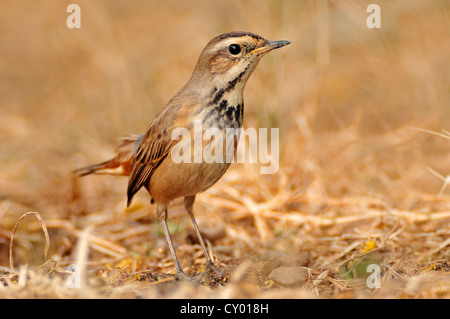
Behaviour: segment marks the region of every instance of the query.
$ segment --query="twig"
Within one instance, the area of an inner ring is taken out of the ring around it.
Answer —
[[[47,228],[41,216],[36,212],[28,212],[24,214],[17,220],[17,221],[13,229],[11,236],[9,250],[9,255],[10,267],[11,271],[15,273],[14,267],[13,248],[14,236],[19,223],[20,223],[22,219],[31,214],[32,214],[41,222],[41,226],[43,230],[45,237],[45,242],[44,257],[47,258],[48,251],[50,246],[50,239],[49,237]]]

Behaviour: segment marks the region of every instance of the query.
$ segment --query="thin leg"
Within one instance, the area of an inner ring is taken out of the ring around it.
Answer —
[[[168,243],[169,249],[175,264],[177,276],[181,279],[189,279],[189,278],[183,271],[180,265],[176,255],[175,251],[170,234],[168,228],[167,224],[166,219],[161,219],[160,222],[165,234],[167,243]]]
[[[195,201],[195,195],[193,196],[185,197],[184,203],[187,211],[191,219],[191,221],[194,227],[194,229],[199,240],[205,255],[207,262],[207,264],[212,264],[212,261],[207,250],[201,235],[200,231],[193,214],[193,205]]]
[[[223,274],[214,266],[214,265],[210,257],[200,233],[200,231],[193,214],[193,205],[195,201],[195,195],[187,197],[185,197],[184,201],[185,207],[191,219],[194,229],[202,247],[205,256],[207,261],[206,265],[208,269],[213,269],[216,274],[221,275]]]

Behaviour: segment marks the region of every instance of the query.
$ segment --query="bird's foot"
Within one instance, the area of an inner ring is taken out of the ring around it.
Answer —
[[[196,279],[196,280],[203,283],[208,282],[214,281],[220,284],[220,285],[224,285],[223,276],[224,278],[224,273],[217,268],[212,262],[208,262],[206,265],[206,270],[200,273],[193,277]]]
[[[176,268],[176,272],[177,280],[194,283],[197,284],[198,282],[196,278],[196,276],[192,277],[187,275],[181,268],[177,269]]]

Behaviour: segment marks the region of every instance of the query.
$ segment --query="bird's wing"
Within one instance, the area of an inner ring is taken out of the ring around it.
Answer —
[[[131,169],[127,192],[128,198],[128,206],[129,206],[135,193],[137,193],[141,187],[148,183],[154,171],[165,158],[173,145],[174,140],[171,140],[171,135],[168,129],[160,124],[164,124],[157,118],[148,129],[141,142],[136,152]]]
[[[148,184],[152,175],[155,170],[167,156],[177,141],[171,138],[173,130],[178,127],[184,127],[187,125],[186,121],[187,113],[189,110],[190,103],[185,103],[181,108],[175,101],[171,101],[168,105],[155,119],[148,129],[136,151],[132,166],[129,180],[127,193],[128,197],[128,206],[129,206],[135,193],[137,193],[141,187]]]

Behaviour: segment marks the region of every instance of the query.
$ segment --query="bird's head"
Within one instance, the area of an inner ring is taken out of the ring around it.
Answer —
[[[285,40],[277,41],[269,41],[256,34],[248,32],[237,31],[220,35],[214,38],[209,42],[201,53],[191,80],[201,81],[207,84],[212,84],[219,89],[233,89],[236,87],[244,88],[246,82],[260,60],[264,55],[273,50],[290,44],[290,42]]]

